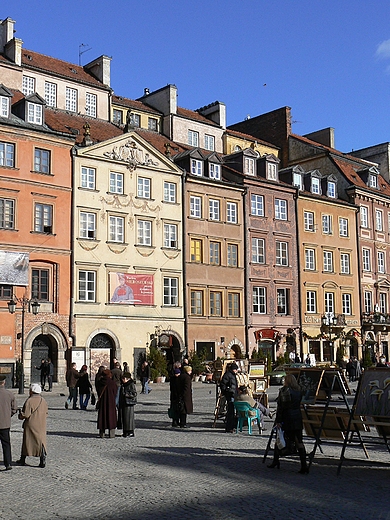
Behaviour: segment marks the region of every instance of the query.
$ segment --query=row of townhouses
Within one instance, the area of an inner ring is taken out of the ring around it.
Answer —
[[[346,356],[374,355],[376,351],[388,356],[390,245],[389,145],[383,144],[348,154],[335,150],[333,128],[302,136],[292,133],[290,108],[286,107],[226,127],[226,105],[217,101],[193,111],[177,106],[177,88],[170,84],[152,93],[147,88],[137,100],[116,95],[110,84],[110,58],[102,56],[82,67],[24,49],[22,41],[14,36],[14,21],[7,17],[0,26],[0,370],[13,376],[19,359],[23,361],[26,382],[38,379],[40,358],[51,357],[55,367],[55,380],[61,380],[71,359],[89,366],[93,374],[98,366],[116,359],[127,362],[133,372],[140,354],[152,344],[164,350],[169,364],[192,351],[205,354],[207,359],[250,356],[260,349],[274,359],[286,351],[305,356],[310,352],[319,361],[335,361],[337,349]],[[17,310],[11,315],[9,301],[14,300]]]

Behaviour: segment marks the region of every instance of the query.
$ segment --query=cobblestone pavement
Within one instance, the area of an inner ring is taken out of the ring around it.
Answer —
[[[43,393],[49,404],[48,433],[48,461],[45,470],[38,467],[39,459],[27,458],[28,467],[14,466],[12,471],[0,471],[0,518],[5,520],[24,519],[98,520],[142,519],[156,517],[160,519],[240,519],[275,518],[298,519],[314,517],[318,519],[390,519],[388,488],[390,454],[382,444],[369,449],[370,459],[366,460],[360,448],[349,448],[340,476],[336,476],[341,444],[324,444],[322,455],[318,450],[309,475],[298,475],[299,463],[296,457],[282,458],[280,470],[267,468],[262,462],[272,423],[267,423],[268,430],[262,436],[256,430],[251,437],[246,431],[236,434],[225,434],[221,420],[212,428],[215,399],[215,385],[195,383],[193,387],[195,413],[189,417],[189,429],[172,429],[167,414],[169,398],[169,384],[153,385],[151,395],[139,395],[139,403],[136,408],[136,430],[134,438],[122,438],[118,430],[116,439],[100,439],[97,435],[95,411],[64,410],[66,388],[55,388],[53,393]],[[14,461],[19,457],[22,437],[21,421],[13,417],[11,436]],[[22,405],[24,396],[17,396],[18,404]],[[310,452],[312,443],[307,440],[306,445]],[[270,390],[275,397],[278,388]],[[271,396],[271,408],[276,407]]]

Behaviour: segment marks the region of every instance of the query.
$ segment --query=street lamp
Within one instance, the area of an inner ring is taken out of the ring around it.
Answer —
[[[25,317],[25,312],[27,307],[30,306],[33,315],[38,315],[40,305],[36,299],[29,300],[27,297],[18,298],[14,295],[8,303],[8,308],[10,313],[14,314],[17,309],[17,303],[20,303],[21,305],[22,317],[21,344],[21,372],[19,378],[19,394],[24,394],[24,339]]]
[[[333,354],[332,333],[332,328],[337,326],[337,316],[332,312],[326,312],[322,318],[322,323],[324,327],[328,327],[329,333],[330,355],[330,360],[332,366],[333,364]]]

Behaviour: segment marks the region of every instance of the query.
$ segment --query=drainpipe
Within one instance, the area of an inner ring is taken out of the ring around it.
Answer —
[[[187,294],[186,259],[187,248],[186,233],[186,221],[187,223],[186,214],[186,192],[185,188],[186,178],[186,173],[185,169],[182,169],[182,188],[181,192],[182,200],[182,266],[183,300],[183,306],[184,328],[184,343],[187,356],[189,347],[188,342],[188,316],[187,311],[188,307],[187,302],[188,292]]]
[[[248,239],[249,235],[248,230],[248,213],[249,211],[246,205],[248,201],[248,191],[247,187],[245,187],[242,194],[243,199],[244,227],[244,293],[244,312],[245,320],[244,324],[245,332],[246,353],[245,355],[246,359],[249,359],[249,329],[250,321],[248,300],[249,272],[250,272],[248,260],[248,250],[251,245],[246,243]]]
[[[300,354],[301,362],[303,362],[303,347],[302,314],[302,297],[301,274],[301,267],[299,247],[300,241],[299,229],[298,220],[298,205],[299,189],[300,188],[296,187],[296,192],[294,196],[295,204],[295,215],[296,237],[296,255],[297,260],[298,282],[298,306],[299,330],[299,334]]]
[[[76,148],[72,146],[71,153],[71,183],[72,187],[71,194],[71,234],[70,241],[71,250],[70,263],[71,261],[70,270],[70,281],[71,293],[70,297],[69,320],[69,337],[72,342],[71,348],[76,346],[76,337],[74,333],[74,293],[75,289],[74,282],[75,277],[74,274],[74,268],[75,264],[74,253],[75,224],[76,220],[75,215],[75,196],[76,188],[75,190],[76,182],[75,169],[74,165],[76,152]],[[67,364],[69,364],[71,360],[69,357],[67,360]],[[69,355],[71,353],[71,349],[67,354]]]

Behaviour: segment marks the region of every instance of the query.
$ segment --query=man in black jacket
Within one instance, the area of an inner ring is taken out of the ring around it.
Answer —
[[[233,362],[223,376],[220,383],[221,392],[226,398],[227,405],[227,409],[225,427],[225,432],[233,433],[236,425],[234,403],[235,398],[237,394],[237,381],[236,376],[238,369],[238,365]]]

